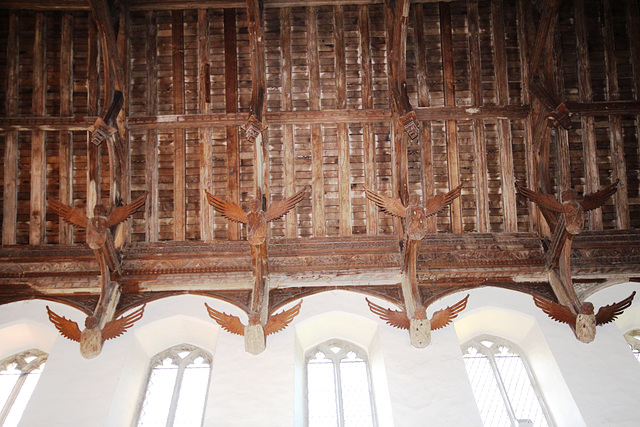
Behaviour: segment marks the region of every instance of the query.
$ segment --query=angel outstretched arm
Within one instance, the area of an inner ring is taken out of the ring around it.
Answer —
[[[62,336],[73,341],[80,342],[81,332],[77,323],[57,314],[50,310],[50,309],[47,305],[46,307],[49,319],[54,325],[58,330]]]
[[[605,201],[617,192],[617,186],[620,180],[616,180],[615,182],[609,185],[598,191],[584,196],[584,198],[581,204],[584,211],[587,211],[595,209],[603,205]]]
[[[529,189],[521,185],[516,181],[516,186],[519,192],[526,197],[537,204],[541,207],[552,211],[561,213],[564,211],[562,203],[557,200],[554,196],[547,194],[536,192]]]
[[[405,312],[394,310],[388,309],[380,306],[370,301],[366,298],[368,304],[370,309],[373,313],[377,315],[388,324],[395,327],[402,329],[409,329],[410,325],[409,319]]]
[[[230,220],[235,222],[246,223],[248,222],[248,216],[239,205],[229,202],[223,200],[211,194],[206,190],[205,191],[208,203],[212,206],[220,213],[225,217]]]
[[[265,335],[269,335],[280,331],[286,328],[291,322],[299,313],[301,306],[302,300],[297,305],[287,310],[283,310],[282,312],[272,315],[269,319],[267,323],[264,328]]]
[[[571,325],[575,325],[577,316],[567,307],[543,298],[536,295],[533,295],[535,305],[541,309],[546,314],[552,319],[562,323],[565,323]]]
[[[366,197],[373,202],[384,211],[396,217],[405,218],[407,214],[407,210],[400,200],[386,197],[372,191],[365,187]]]
[[[146,201],[147,194],[146,192],[134,200],[130,203],[117,208],[112,211],[109,215],[107,219],[107,227],[110,227],[124,221],[131,215],[135,213]]]
[[[444,327],[451,323],[452,320],[457,317],[457,315],[465,309],[468,301],[469,295],[458,302],[444,309],[438,311],[433,314],[431,321],[431,330],[436,330]]]
[[[227,314],[216,310],[210,307],[205,303],[209,316],[217,322],[222,328],[231,333],[244,336],[244,331],[245,325],[240,321],[239,317]]]
[[[634,298],[636,291],[634,291],[630,296],[619,302],[615,303],[605,306],[601,307],[596,315],[596,325],[602,325],[611,322],[617,318],[617,316],[621,315],[626,309],[630,307]]]
[[[47,205],[63,219],[69,223],[81,227],[86,228],[88,224],[88,218],[85,214],[82,209],[69,206],[62,203],[57,200],[53,199],[47,199]]]
[[[265,220],[268,222],[281,217],[298,204],[303,198],[305,192],[307,189],[306,187],[301,190],[292,196],[271,204],[267,210],[265,214]]]
[[[133,324],[142,318],[146,304],[135,311],[125,316],[121,316],[120,318],[107,322],[102,331],[102,337],[104,341],[118,337],[128,330]]]
[[[460,185],[444,195],[440,195],[432,198],[427,201],[425,208],[425,215],[428,216],[436,214],[452,203],[454,200],[460,196],[461,192],[462,185]]]

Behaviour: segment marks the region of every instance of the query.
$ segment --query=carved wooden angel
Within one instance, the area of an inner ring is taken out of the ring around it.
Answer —
[[[136,322],[141,319],[144,313],[145,304],[137,310],[125,316],[107,322],[101,330],[97,316],[88,316],[85,320],[85,329],[81,332],[77,323],[55,313],[47,306],[48,317],[63,337],[80,343],[80,351],[83,356],[88,359],[96,357],[101,351],[104,341],[116,338],[124,333]]]
[[[206,189],[205,191],[209,204],[222,214],[226,218],[232,221],[242,223],[247,225],[247,239],[250,244],[255,245],[259,245],[265,242],[267,229],[266,223],[272,221],[285,215],[302,200],[306,187],[294,195],[277,202],[271,204],[265,213],[262,209],[261,202],[257,199],[252,199],[248,204],[248,211],[244,211],[241,206],[234,203],[225,201],[211,194]]]
[[[101,204],[96,204],[93,217],[90,219],[86,216],[83,209],[66,205],[54,199],[47,199],[48,206],[62,218],[69,223],[86,229],[86,240],[90,248],[95,250],[99,249],[104,245],[107,238],[107,229],[124,221],[141,207],[145,202],[147,195],[146,193],[129,203],[116,208],[107,216],[105,206]]]
[[[593,303],[587,302],[583,303],[578,314],[568,307],[543,298],[533,294],[535,305],[538,307],[552,319],[570,325],[579,341],[588,343],[594,340],[596,332],[596,327],[611,322],[624,312],[624,310],[630,307],[636,292],[634,291],[630,296],[619,302],[601,307],[595,315]]]
[[[212,308],[205,303],[209,316],[213,319],[225,330],[231,333],[243,336],[250,331],[252,326],[256,325],[260,325],[259,314],[254,314],[249,316],[249,324],[244,326],[239,317],[218,311]],[[301,300],[297,305],[287,310],[271,315],[263,329],[265,337],[284,330],[299,313],[302,302]]]
[[[562,193],[562,202],[560,202],[552,195],[533,191],[515,182],[520,193],[543,208],[564,215],[567,232],[573,235],[579,234],[583,229],[585,217],[584,212],[598,208],[603,205],[605,201],[617,191],[617,187],[618,181],[609,185],[598,191],[584,196],[582,202],[578,202],[576,192],[572,189],[567,190]]]
[[[427,317],[425,308],[417,308],[414,322],[417,321],[421,322],[420,329],[426,329],[431,331],[440,329],[450,324],[453,319],[466,308],[469,295],[458,302],[444,309],[436,311],[429,321]],[[371,311],[378,316],[388,324],[394,327],[411,331],[412,323],[405,311],[394,310],[382,307],[372,302],[366,298],[368,304]]]
[[[373,202],[384,211],[394,216],[406,219],[406,233],[409,238],[413,240],[421,240],[426,234],[426,218],[436,214],[452,203],[461,193],[462,184],[457,187],[444,195],[439,195],[428,200],[424,206],[420,204],[418,196],[414,195],[410,197],[409,204],[405,207],[399,199],[391,198],[386,197],[372,191],[365,187],[365,191],[367,198]]]

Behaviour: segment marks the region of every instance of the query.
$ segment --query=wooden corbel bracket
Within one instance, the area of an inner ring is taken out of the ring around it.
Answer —
[[[117,117],[121,110],[124,102],[124,98],[121,91],[114,91],[112,102],[104,117],[98,117],[93,125],[88,130],[93,133],[91,140],[94,145],[99,146],[106,140],[107,140],[118,131]],[[120,146],[120,157],[122,157],[121,148]]]
[[[269,332],[271,319],[268,315],[269,303],[269,268],[266,242],[267,236],[267,223],[285,215],[301,201],[307,188],[305,188],[292,196],[271,204],[268,209],[264,212],[261,198],[252,199],[248,204],[247,212],[239,205],[220,199],[205,190],[207,202],[228,220],[245,224],[247,228],[247,239],[251,249],[253,277],[253,285],[249,315],[249,322],[246,327],[239,322],[238,318],[218,312],[207,306],[210,316],[219,323],[222,327],[230,332],[245,336],[245,348],[248,353],[257,354],[263,352],[266,346],[266,335],[274,332]],[[292,316],[282,314],[288,319],[287,324],[297,315],[297,310],[287,312]],[[235,326],[228,327],[231,321]]]
[[[76,226],[86,229],[86,240],[89,247],[93,250],[100,269],[101,292],[100,297],[92,315],[86,318],[85,330],[81,332],[76,323],[57,315],[49,310],[49,318],[64,336],[80,343],[81,354],[86,358],[92,358],[100,354],[104,341],[119,336],[136,321],[142,317],[144,307],[128,316],[113,320],[114,314],[120,298],[121,292],[119,283],[112,281],[112,274],[119,278],[122,272],[120,255],[115,246],[110,228],[124,221],[145,203],[146,193],[129,204],[116,208],[107,217],[105,207],[101,204],[95,205],[93,218],[86,217],[83,209],[68,206],[54,199],[48,199],[48,206],[65,221]]]

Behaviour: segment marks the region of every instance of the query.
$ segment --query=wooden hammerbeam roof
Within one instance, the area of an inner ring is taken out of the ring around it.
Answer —
[[[498,286],[557,299],[559,293],[550,280],[548,259],[555,223],[534,204],[516,193],[515,180],[537,191],[555,195],[570,187],[587,194],[618,180],[618,193],[590,215],[584,232],[576,236],[570,252],[572,284],[579,300],[609,282],[639,278],[639,181],[640,47],[638,5],[635,1],[549,0],[538,2],[496,0],[432,1],[316,1],[303,3],[285,0],[198,2],[150,1],[122,2],[61,0],[50,2],[4,2],[0,20],[0,84],[7,96],[0,108],[0,138],[3,142],[3,225],[0,258],[0,303],[40,297],[72,304],[90,314],[101,295],[100,266],[85,243],[85,231],[64,223],[45,205],[50,197],[87,210],[100,201],[111,208],[147,192],[146,205],[116,232],[125,243],[117,253],[120,270],[111,277],[122,288],[117,314],[155,298],[187,292],[225,299],[249,312],[255,308],[256,272],[244,227],[228,221],[205,202],[204,189],[237,205],[264,194],[263,206],[274,203],[308,186],[306,197],[286,217],[270,222],[261,277],[267,313],[301,296],[337,288],[361,291],[406,306],[402,243],[405,224],[381,211],[364,195],[364,186],[405,203],[412,194],[427,199],[462,185],[462,195],[447,209],[427,220],[428,235],[417,246],[415,273],[409,281],[422,306],[449,293],[481,286]],[[97,118],[104,118],[116,90],[123,93],[123,110],[109,123],[118,133],[100,146],[91,142]],[[244,132],[252,116],[259,125],[257,135]]]

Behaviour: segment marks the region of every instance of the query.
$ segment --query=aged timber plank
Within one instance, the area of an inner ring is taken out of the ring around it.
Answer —
[[[477,224],[477,231],[481,233],[485,233],[489,231],[489,226],[488,173],[486,147],[484,131],[484,125],[482,120],[475,119],[473,122],[473,130],[475,173]],[[468,16],[469,34],[468,38],[469,48],[469,58],[471,101],[472,106],[479,106],[483,103],[482,94],[482,77],[478,0],[472,0],[468,5]]]
[[[517,232],[516,192],[514,182],[514,168],[511,141],[510,122],[506,119],[498,119],[498,135],[500,143],[500,156],[504,227],[505,232]],[[492,0],[491,8],[492,12],[492,26],[494,49],[494,55],[496,82],[496,96],[498,105],[509,105],[509,97],[507,71],[507,61],[506,57],[503,0]]]
[[[574,18],[577,48],[578,76],[578,88],[581,102],[589,102],[592,98],[591,77],[588,47],[588,35],[585,14],[585,9],[584,0],[574,0]],[[585,193],[587,194],[599,191],[600,183],[597,163],[596,146],[596,140],[593,116],[581,116],[581,122],[584,156],[585,178]],[[588,216],[590,230],[602,230],[603,226],[602,221],[602,213],[601,209],[594,209]]]
[[[236,13],[235,9],[224,9],[224,37],[225,51],[224,55],[225,65],[225,104],[227,113],[236,113],[238,110],[237,53],[236,24]],[[227,169],[228,175],[227,186],[227,200],[237,204],[240,202],[240,194],[239,187],[240,183],[239,158],[239,131],[238,126],[227,126],[226,130],[227,134]],[[228,221],[228,236],[230,240],[237,240],[240,236],[239,226],[234,222]]]
[[[450,7],[448,3],[440,3],[440,10],[441,36],[443,65],[445,106],[455,107],[455,83],[451,15]],[[449,188],[454,189],[460,184],[459,167],[459,153],[457,131],[457,122],[454,120],[446,120],[445,124],[447,143],[447,163],[449,179]],[[453,201],[450,207],[451,227],[453,233],[462,233],[462,205],[459,197]]]
[[[60,58],[60,115],[65,116],[71,116],[73,112],[73,27],[74,19],[72,13],[65,13],[62,18]],[[59,157],[59,199],[61,203],[69,206],[73,205],[72,194],[73,196],[73,178],[72,174],[73,166],[73,145],[72,132],[63,130],[60,134]],[[73,232],[72,225],[64,221],[59,221],[59,243],[64,245],[73,243]]]
[[[18,130],[10,130],[6,132],[4,158],[4,180],[2,245],[16,245],[17,220],[17,194],[18,172]],[[5,101],[6,112],[8,116],[16,115],[18,111],[18,103],[19,65],[18,61],[19,43],[19,18],[16,12],[11,12],[9,18],[9,24],[7,44],[7,85],[5,91],[6,96]]]
[[[314,123],[311,127],[312,167],[312,199],[313,233],[314,237],[321,237],[326,235],[326,229],[324,211],[324,188],[323,165],[323,147],[322,126]],[[318,12],[315,7],[308,7],[308,46],[309,86],[309,96],[310,110],[315,111],[320,110],[320,99],[321,95],[320,82],[320,71],[318,45],[317,14]]]
[[[45,131],[36,130],[32,132],[31,147],[31,167],[30,216],[29,245],[38,245],[44,243],[46,211],[46,157],[45,142],[46,136]],[[32,111],[35,116],[44,116],[46,112],[47,82],[46,49],[46,16],[41,12],[37,12],[35,19],[35,30],[33,56],[33,86]]]
[[[174,201],[173,208],[174,240],[180,241],[186,239],[186,148],[185,131],[177,128],[174,132],[174,189],[173,187]],[[172,71],[173,84],[172,88],[173,96],[173,109],[175,114],[184,114],[184,32],[183,11],[172,11]]]
[[[212,132],[210,127],[201,127],[199,131],[200,167],[200,190],[199,194],[200,202],[200,236],[203,241],[208,242],[213,241],[213,224],[212,211],[205,199],[203,189],[213,189],[212,152]],[[197,31],[198,39],[198,71],[197,92],[198,112],[201,114],[207,114],[210,110],[210,70],[209,37],[209,23],[207,10],[202,9],[198,11]]]
[[[370,37],[369,6],[361,4],[358,8],[358,24],[360,40],[359,58],[361,67],[360,68],[361,73],[362,109],[372,109],[374,105],[373,98],[371,50]],[[370,123],[363,123],[364,178],[365,186],[370,189],[375,189],[376,174],[375,173],[375,144],[372,126]],[[367,234],[372,235],[376,235],[378,231],[378,210],[374,203],[365,197],[365,213]],[[390,110],[388,116],[387,120],[391,120]]]
[[[412,14],[414,21],[414,42],[416,62],[416,71],[418,103],[417,109],[430,106],[429,91],[427,76],[427,57],[426,59],[427,46],[425,40],[424,17],[424,7],[420,4],[414,4]],[[431,122],[427,120],[422,122],[420,131],[421,135],[420,139],[421,161],[422,174],[421,179],[422,184],[423,200],[427,200],[435,195],[432,146],[431,133]],[[436,231],[436,216],[431,216],[427,218],[426,227],[427,231],[431,233]]]
[[[293,107],[292,98],[292,69],[291,46],[291,8],[284,8],[280,10],[281,24],[281,31],[280,35],[281,39],[282,83],[282,109],[285,111],[291,111]],[[292,124],[283,124],[283,140],[285,183],[285,194],[290,195],[295,193],[295,156],[293,126]],[[296,215],[291,214],[285,216],[285,237],[289,238],[293,238],[297,236],[297,220]]]
[[[159,176],[158,167],[159,145],[157,129],[148,129],[146,138],[147,147],[145,157],[146,186],[148,194],[148,198],[145,204],[146,242],[156,242],[159,238]],[[146,71],[146,113],[152,116],[158,113],[158,69],[156,13],[152,11],[147,11],[145,18],[147,36],[146,57],[147,64]]]
[[[352,226],[351,215],[350,178],[350,152],[348,126],[345,122],[337,125],[339,153],[338,154],[338,175],[339,189],[340,211],[339,228],[341,237],[351,235]],[[343,6],[334,6],[335,50],[336,108],[341,109],[346,108],[347,93],[346,86],[346,68],[345,49],[344,16]]]
[[[630,225],[628,193],[628,189],[623,137],[622,132],[622,121],[620,116],[610,116],[609,120],[610,124],[609,128],[611,141],[611,157],[613,173],[612,181],[618,180],[618,189],[614,197],[616,208],[616,219],[617,227],[621,229],[628,229]],[[610,0],[603,0],[604,20],[603,32],[605,49],[605,60],[607,75],[607,93],[609,101],[613,101],[618,100],[620,95],[619,91],[618,74],[617,68],[613,26]]]

